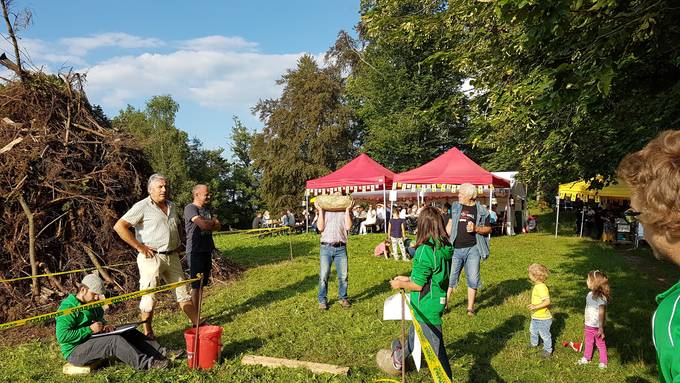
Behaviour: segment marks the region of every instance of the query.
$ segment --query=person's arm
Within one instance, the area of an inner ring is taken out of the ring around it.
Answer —
[[[406,238],[406,232],[404,223],[402,220],[401,227],[401,236],[402,238]]]
[[[350,230],[351,230],[353,224],[352,219],[352,212],[351,214],[352,205],[351,205],[347,207],[345,211],[345,230],[349,231]]]
[[[56,321],[56,337],[58,342],[67,344],[80,343],[92,334],[102,331],[103,327],[102,322],[94,322],[89,326],[78,327],[75,320],[74,315],[65,315],[57,318]]]
[[[147,246],[137,240],[130,229],[133,225],[121,218],[116,223],[114,226],[114,230],[119,236],[122,239],[139,253],[144,254],[148,258],[154,257],[155,249]]]
[[[389,282],[392,289],[398,289],[402,288],[411,291],[421,291],[423,287],[415,283],[408,277],[403,276],[399,276]]]
[[[317,209],[317,229],[319,232],[323,232],[325,228],[325,219],[324,215],[325,213],[323,209],[319,205],[317,201],[315,201],[315,206]]]
[[[487,215],[483,223],[483,226],[478,226],[474,224],[473,225],[473,230],[476,234],[483,235],[487,235],[491,233],[492,229],[490,225],[490,218],[488,214]]]
[[[201,230],[208,231],[216,231],[220,230],[221,226],[219,220],[215,218],[208,220],[200,216],[201,215],[197,215],[191,218],[191,222],[195,223]]]
[[[599,327],[597,333],[597,337],[604,339],[605,337],[604,331],[606,316],[606,304],[605,306],[604,304],[599,306],[599,310],[598,314],[599,318]]]
[[[387,233],[391,236],[391,234],[390,234],[392,229],[391,228],[392,226],[391,219],[388,223]]]
[[[549,297],[545,298],[539,304],[535,305],[529,304],[528,306],[529,310],[535,311],[536,310],[542,309],[548,307],[551,303],[551,301]]]

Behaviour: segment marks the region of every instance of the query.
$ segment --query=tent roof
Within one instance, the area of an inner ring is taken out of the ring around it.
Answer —
[[[582,199],[585,197],[598,197],[615,198],[630,199],[631,194],[630,190],[626,184],[617,180],[616,179],[613,183],[601,189],[588,189],[590,182],[584,181],[575,181],[559,185],[559,192],[560,198],[565,198],[568,196],[574,198],[578,197]]]
[[[375,185],[385,184],[386,189],[391,187],[392,181],[396,174],[378,163],[367,155],[363,153],[339,169],[325,176],[306,181],[306,189],[319,189],[350,186]]]
[[[393,181],[403,184],[442,184],[459,185],[465,183],[470,183],[474,185],[493,185],[499,187],[510,187],[510,181],[494,175],[477,164],[456,148],[455,147],[431,161],[417,168],[396,175]]]

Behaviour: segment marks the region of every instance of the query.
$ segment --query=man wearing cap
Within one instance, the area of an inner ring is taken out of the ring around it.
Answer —
[[[157,287],[161,281],[165,283],[174,283],[184,280],[184,274],[179,257],[181,253],[180,244],[180,226],[182,222],[173,203],[165,198],[168,192],[165,177],[159,174],[153,174],[149,179],[147,185],[149,196],[138,202],[115,223],[114,229],[121,238],[138,252],[137,260],[140,276],[140,290]],[[140,303],[141,318],[144,322],[144,334],[154,339],[152,322],[154,303],[154,293],[142,296]],[[195,326],[198,317],[187,286],[183,285],[175,289],[176,298],[181,308]],[[130,231],[131,227],[135,229],[135,235]]]
[[[83,366],[97,360],[114,357],[138,370],[143,370],[169,367],[169,363],[165,355],[167,351],[155,341],[145,336],[135,329],[115,334],[96,337],[92,337],[93,334],[107,333],[114,330],[113,326],[107,325],[104,319],[104,313],[101,307],[86,309],[56,318],[56,337],[62,353],[67,361],[76,366]],[[60,303],[59,311],[76,307],[102,299],[104,294],[104,284],[97,274],[88,274],[82,281],[76,295],[71,294]]]

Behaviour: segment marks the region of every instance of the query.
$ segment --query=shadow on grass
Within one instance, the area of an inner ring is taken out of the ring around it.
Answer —
[[[256,350],[260,348],[265,344],[265,340],[261,338],[256,337],[225,344],[221,351],[220,356],[220,360],[231,359],[239,355],[247,353],[247,352]]]
[[[352,301],[358,302],[364,300],[369,300],[374,297],[383,293],[387,292],[391,290],[389,283],[390,279],[388,278],[382,281],[363,291],[356,295],[350,297]]]
[[[284,300],[293,296],[307,291],[316,287],[318,283],[318,274],[307,276],[300,281],[275,289],[267,290],[253,297],[238,305],[228,308],[220,314],[214,315],[207,319],[212,323],[223,324],[232,321],[235,316],[246,313],[251,310],[267,306],[278,301]]]
[[[575,288],[580,290],[575,295],[573,291],[556,292],[556,297],[561,307],[576,312],[583,312],[587,293],[586,278],[589,271],[600,270],[608,274],[612,294],[612,298],[607,308],[607,317],[606,332],[608,348],[616,348],[621,365],[643,362],[652,374],[656,366],[656,355],[651,337],[651,318],[656,307],[655,296],[663,290],[657,281],[640,271],[638,267],[630,266],[616,250],[603,243],[583,239],[573,246],[569,255],[570,261],[559,267],[556,272],[573,277]],[[653,259],[648,259],[644,262],[657,262]],[[663,264],[655,265],[651,265],[663,268]]]
[[[480,311],[486,308],[498,306],[503,304],[507,298],[518,295],[531,288],[531,284],[527,278],[517,278],[502,281],[494,284],[487,288],[481,289],[476,303],[476,310]]]
[[[566,320],[569,316],[568,314],[564,313],[555,313],[553,316],[553,320],[550,331],[551,333],[553,350],[556,350],[558,346],[562,347],[558,340],[565,328]]]
[[[482,333],[471,332],[465,337],[451,344],[447,345],[447,350],[452,350],[452,354],[456,359],[463,355],[471,355],[474,359],[473,364],[469,370],[468,375],[468,381],[473,382],[487,382],[491,381],[502,382],[506,381],[496,372],[491,363],[493,357],[505,348],[506,344],[514,335],[518,331],[523,330],[526,317],[521,315],[514,315],[492,330]]]
[[[283,261],[290,260],[290,245],[287,237],[281,237],[278,242],[274,242],[278,238],[266,238],[259,241],[255,244],[248,246],[243,245],[232,247],[219,246],[225,257],[247,268],[251,268],[269,264],[279,263]],[[293,256],[293,258],[304,256],[308,256],[312,250],[316,249],[318,252],[318,244],[310,241],[308,237],[304,236],[291,236]]]

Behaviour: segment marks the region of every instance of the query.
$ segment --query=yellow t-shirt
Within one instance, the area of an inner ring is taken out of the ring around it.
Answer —
[[[539,283],[533,286],[531,297],[531,305],[538,305],[542,303],[545,299],[549,299],[549,291],[547,287],[544,283]],[[532,318],[537,319],[551,319],[552,316],[548,307],[536,310],[532,314]]]

